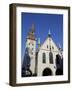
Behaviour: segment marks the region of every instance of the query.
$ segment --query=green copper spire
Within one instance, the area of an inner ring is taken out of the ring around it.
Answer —
[[[38,45],[40,45],[40,38],[38,38]]]
[[[26,48],[28,48],[28,44],[26,42]]]
[[[51,33],[49,28],[48,36],[51,37]]]

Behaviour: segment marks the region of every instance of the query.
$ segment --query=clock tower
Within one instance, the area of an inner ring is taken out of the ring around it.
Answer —
[[[33,23],[30,29],[30,31],[27,36],[26,41],[26,47],[27,47],[29,51],[30,61],[30,69],[33,75],[35,74],[35,61],[36,63],[35,59],[36,49],[36,45],[35,32],[35,27]]]

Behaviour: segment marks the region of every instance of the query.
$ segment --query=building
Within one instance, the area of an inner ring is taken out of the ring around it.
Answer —
[[[26,49],[23,62],[22,67],[22,76],[42,76],[57,75],[63,75],[63,63],[62,50],[60,46],[59,49],[53,40],[51,36],[50,29],[48,35],[48,36],[42,45],[40,43],[40,38],[36,39],[35,34],[35,28],[33,23],[30,31],[28,34],[28,35],[26,39]],[[38,44],[38,48],[36,48],[36,44]]]

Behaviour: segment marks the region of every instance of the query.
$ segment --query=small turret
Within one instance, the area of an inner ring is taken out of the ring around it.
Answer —
[[[63,53],[60,43],[59,45],[59,49],[61,56],[61,58],[63,58],[63,54],[62,51]]]
[[[61,53],[62,51],[62,49],[60,44],[59,43],[59,49]]]
[[[59,42],[59,49],[61,49],[61,46]]]

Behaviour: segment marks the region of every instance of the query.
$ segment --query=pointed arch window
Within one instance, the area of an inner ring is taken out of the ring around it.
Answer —
[[[53,53],[51,51],[49,54],[49,60],[50,64],[53,64]]]
[[[43,58],[43,63],[46,63],[46,54],[44,52],[42,56],[43,56],[42,60]]]

